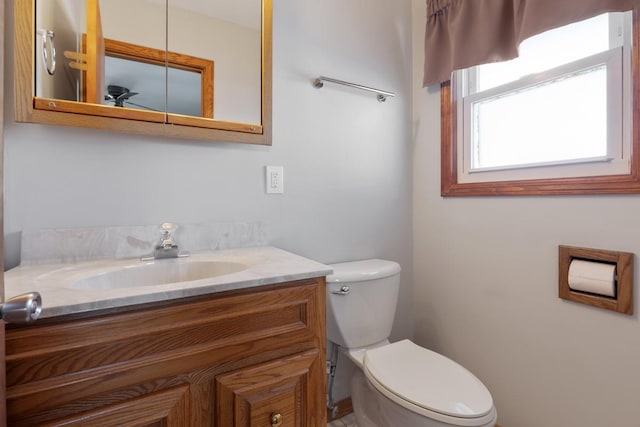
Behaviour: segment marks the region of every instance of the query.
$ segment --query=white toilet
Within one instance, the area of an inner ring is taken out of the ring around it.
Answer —
[[[334,273],[327,277],[327,339],[340,346],[345,353],[359,368],[354,375],[351,389],[353,405],[358,427],[443,427],[458,426],[493,427],[498,416],[490,392],[473,374],[457,363],[439,354],[419,346],[408,340],[392,343],[388,341],[396,309],[399,286],[400,265],[394,262],[376,259],[332,264]]]

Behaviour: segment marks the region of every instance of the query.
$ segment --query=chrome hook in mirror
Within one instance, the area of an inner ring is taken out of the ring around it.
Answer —
[[[49,75],[54,75],[56,68],[56,58],[55,39],[55,35],[53,30],[40,29],[38,32],[42,39],[42,50],[43,64],[46,70]]]

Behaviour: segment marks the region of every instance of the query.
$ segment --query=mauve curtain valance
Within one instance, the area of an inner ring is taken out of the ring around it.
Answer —
[[[550,29],[595,16],[601,13],[630,10],[640,5],[640,0],[426,0],[427,8],[427,18],[425,36],[425,57],[423,85],[426,86],[450,79],[452,71],[490,62],[502,61],[515,58],[518,54],[518,45],[527,38]]]

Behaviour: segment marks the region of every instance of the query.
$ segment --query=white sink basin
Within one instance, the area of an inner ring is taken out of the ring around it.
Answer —
[[[138,287],[153,286],[193,281],[216,277],[239,272],[248,269],[247,265],[241,263],[225,261],[186,261],[182,259],[176,260],[160,260],[138,265],[129,265],[120,269],[104,272],[75,281],[70,287],[77,289],[91,290],[104,289],[116,289]]]
[[[250,288],[328,275],[332,272],[330,267],[273,247],[252,247],[233,249],[197,252],[185,258],[142,261],[138,258],[98,259],[64,263],[45,263],[20,266],[5,272],[5,295],[10,297],[37,290],[42,296],[43,306],[40,318],[47,318],[158,302]]]

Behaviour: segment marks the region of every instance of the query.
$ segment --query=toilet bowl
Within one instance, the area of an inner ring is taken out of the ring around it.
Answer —
[[[375,259],[333,264],[334,273],[327,277],[327,339],[338,346],[357,367],[351,383],[352,401],[358,427],[449,427],[453,426],[494,427],[497,417],[497,413],[490,393],[480,380],[462,366],[440,354],[419,346],[409,340],[392,343],[388,341],[396,308],[399,285],[400,266],[396,262]]]

